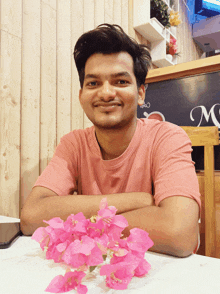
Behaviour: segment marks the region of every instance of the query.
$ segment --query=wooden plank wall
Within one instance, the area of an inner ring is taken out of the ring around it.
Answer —
[[[79,36],[84,32],[94,28],[98,25],[105,22],[120,24],[129,35],[134,34],[132,27],[132,0],[43,0],[39,1],[33,0],[0,0],[1,17],[0,42],[1,73],[0,88],[0,169],[0,215],[19,217],[20,211],[26,198],[39,175],[48,164],[61,137],[72,130],[92,126],[83,113],[78,100],[79,85],[78,76],[72,54],[75,43]]]

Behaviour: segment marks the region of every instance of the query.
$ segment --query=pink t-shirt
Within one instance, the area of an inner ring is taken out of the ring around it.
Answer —
[[[201,204],[198,181],[196,176],[194,164],[191,158],[191,143],[185,132],[179,127],[168,122],[161,122],[157,120],[138,119],[135,133],[128,147],[122,155],[112,160],[103,160],[99,146],[96,139],[94,127],[88,128],[84,130],[75,130],[62,137],[53,157],[49,164],[40,176],[34,186],[42,186],[54,191],[59,195],[67,195],[72,194],[76,190],[78,194],[87,195],[108,194],[130,192],[143,192],[152,193],[152,183],[154,183],[154,190],[155,204],[157,205],[164,199],[171,196],[183,196],[195,199],[201,209]]]

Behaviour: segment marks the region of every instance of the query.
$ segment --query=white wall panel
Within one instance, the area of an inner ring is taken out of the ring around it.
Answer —
[[[72,55],[71,32],[71,13],[70,15],[71,7],[71,0],[58,0],[57,3],[57,59],[57,137],[56,144],[60,143],[60,138],[71,130],[71,114],[72,110],[71,99],[71,69]]]
[[[72,57],[72,64],[71,62],[72,68],[72,114],[71,121],[72,129],[82,129],[83,127],[83,112],[79,102],[79,90],[80,88],[79,79],[78,75],[73,56]],[[83,1],[79,0],[72,0],[71,15],[71,26],[72,32],[71,31],[72,46],[72,52],[74,51],[74,47],[77,40],[80,37],[83,32],[83,25],[84,27],[83,20],[84,15],[83,12]]]
[[[41,4],[39,1],[31,0],[23,0],[22,36],[22,74],[21,78],[22,84],[21,99],[22,97],[21,106],[21,207],[23,206],[24,202],[31,190],[34,183],[39,175],[39,132],[40,126],[39,122],[40,110],[40,20]]]
[[[19,202],[20,190],[20,122],[21,118],[20,113],[20,105],[21,101],[20,97],[21,89],[21,32],[22,10],[22,1],[18,0],[0,1],[1,12],[1,16],[0,49],[1,66],[0,85],[0,94],[1,98],[0,103],[0,183],[0,214],[15,217],[19,217],[19,212],[20,206]]]
[[[45,3],[48,1],[42,2],[41,12],[42,10],[41,25],[41,90],[40,113],[40,173],[45,169],[52,157],[56,146],[56,80],[57,76],[56,55],[56,10],[55,8]]]

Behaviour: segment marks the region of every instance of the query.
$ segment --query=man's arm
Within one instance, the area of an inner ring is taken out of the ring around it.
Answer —
[[[148,232],[150,237],[154,241],[154,245],[150,250],[157,252],[183,257],[191,254],[196,247],[198,236],[198,217],[199,209],[198,205],[193,199],[180,196],[172,196],[161,201],[159,206],[155,206],[152,195],[145,193],[128,193],[105,195],[78,195],[58,196],[55,192],[43,187],[34,187],[22,210],[21,217],[21,226],[22,232],[26,235],[31,235],[38,227],[47,225],[42,220],[48,220],[54,217],[59,217],[64,220],[71,214],[75,214],[82,211],[87,219],[96,214],[99,208],[99,204],[102,198],[107,196],[108,205],[113,205],[118,209],[117,214],[121,214],[128,220],[129,227],[124,230],[125,237],[129,235],[129,230],[135,227],[138,227]]]
[[[199,229],[198,223],[199,213],[199,207],[196,201],[190,198],[181,196],[173,196],[167,198],[160,202],[159,206],[152,206],[146,207],[122,214],[127,220],[130,226],[124,230],[125,236],[129,235],[129,230],[135,227],[138,227],[148,232],[150,237],[154,241],[154,246],[149,250],[156,252],[163,253],[180,257],[185,257],[191,255],[197,245]]]
[[[107,196],[108,206],[114,206],[118,209],[117,214],[124,213],[151,205],[154,203],[153,196],[147,193],[141,192],[104,195],[75,195],[59,196],[54,192],[47,188],[36,186],[32,190],[26,201],[21,213],[21,229],[24,235],[31,235],[39,227],[47,225],[42,220],[49,220],[54,217],[59,217],[65,221],[70,214],[76,214],[82,211],[86,218],[90,218],[92,215],[96,215],[99,208],[100,201]]]

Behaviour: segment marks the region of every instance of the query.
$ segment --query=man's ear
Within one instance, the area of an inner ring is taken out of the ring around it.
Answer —
[[[144,104],[145,100],[145,86],[143,84],[139,87],[138,94],[138,105],[140,106]]]
[[[81,105],[81,98],[82,92],[82,88],[80,88],[79,93],[79,99]]]

